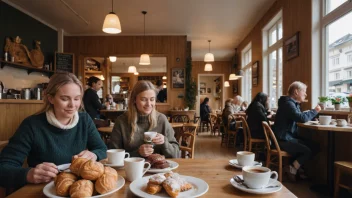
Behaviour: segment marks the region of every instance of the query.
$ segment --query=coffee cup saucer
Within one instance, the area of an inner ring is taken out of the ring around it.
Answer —
[[[114,168],[123,168],[124,166],[124,164],[110,164],[107,162],[102,164],[105,166],[108,166]]]
[[[268,194],[277,192],[281,190],[282,188],[282,184],[277,180],[271,179],[269,180],[269,184],[266,186],[273,186],[275,187],[264,188],[256,189],[252,189],[247,187],[240,183],[237,183],[232,177],[229,182],[236,188],[240,190],[248,193],[257,194]],[[241,175],[237,175],[242,179],[243,179],[243,176]]]
[[[243,167],[241,164],[240,166],[237,159],[232,159],[230,160],[229,161],[229,165],[233,166],[237,168],[242,169]],[[262,163],[257,161],[254,161],[253,166],[260,166],[261,168],[262,164]]]

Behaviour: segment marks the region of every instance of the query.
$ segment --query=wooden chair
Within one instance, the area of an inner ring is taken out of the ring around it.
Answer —
[[[198,123],[185,123],[183,127],[183,133],[181,136],[181,145],[180,143],[181,157],[184,158],[189,158],[194,159],[195,140],[197,128],[198,128]]]
[[[219,125],[218,121],[218,118],[216,114],[210,114],[210,119],[211,131],[214,136],[216,133],[217,130],[219,135],[220,131]]]
[[[282,182],[282,158],[285,157],[291,157],[291,155],[286,152],[281,150],[278,143],[276,138],[272,130],[268,124],[268,123],[264,121],[263,120],[262,125],[264,129],[264,133],[266,138],[267,156],[266,163],[266,167],[268,167],[268,169],[271,164],[277,166],[278,166],[278,171],[279,181]],[[271,141],[273,142],[275,147],[272,149],[270,143],[271,145]],[[272,155],[274,156],[276,157],[272,157]]]
[[[171,122],[180,123],[189,123],[190,121],[190,119],[188,115],[173,115],[171,121]]]
[[[244,136],[244,149],[245,151],[252,151],[253,145],[264,144],[266,143],[266,140],[264,139],[259,139],[253,138],[251,137],[251,133],[247,122],[245,117],[242,116],[238,116],[240,117],[236,118],[242,121],[243,132]],[[247,150],[247,146],[248,146],[248,150]]]
[[[228,117],[227,132],[226,130],[227,136],[227,142],[226,144],[228,148],[230,144],[230,142],[234,141],[233,142],[235,148],[237,134],[239,127],[238,128],[237,116],[233,115],[229,115]],[[232,130],[230,129],[230,125],[231,121],[234,121],[232,120],[236,120],[236,130]]]
[[[352,188],[346,185],[344,185],[340,183],[340,179],[341,173],[346,173],[352,176],[352,162],[342,161],[336,161],[335,164],[335,178],[334,197],[337,198],[339,194],[339,188],[341,187],[350,190],[352,190]]]

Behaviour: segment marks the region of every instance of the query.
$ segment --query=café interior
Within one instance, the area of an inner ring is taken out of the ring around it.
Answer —
[[[108,146],[116,118],[128,111],[129,97],[134,86],[139,80],[147,80],[153,83],[162,82],[161,86],[167,95],[164,99],[156,101],[155,109],[166,116],[180,146],[180,157],[170,159],[176,166],[172,171],[184,176],[194,188],[178,195],[185,197],[352,197],[352,94],[352,25],[352,0],[230,0],[155,0],[151,1],[135,0],[124,1],[120,0],[0,0],[0,152],[11,144],[11,139],[24,119],[38,112],[43,107],[43,99],[50,77],[59,71],[72,72],[81,82],[86,90],[89,77],[95,76],[102,81],[102,89],[96,92],[103,104],[108,94],[112,96],[114,104],[99,111],[103,118],[95,122],[97,131],[104,142]],[[295,80],[307,85],[305,99],[300,105],[300,112],[310,111],[319,104],[320,112],[314,117],[326,116],[330,119],[327,125],[322,125],[322,119],[297,123],[300,136],[307,138],[319,144],[319,153],[304,163],[304,173],[307,177],[293,181],[286,175],[285,167],[289,165],[293,156],[281,148],[274,135],[275,127],[262,125],[265,135],[264,139],[251,138],[245,110],[230,115],[238,124],[233,130],[223,123],[222,113],[227,100],[240,96],[249,104],[259,92],[267,93],[268,97],[268,109],[274,114],[269,123],[275,126],[279,98],[288,94],[288,89]],[[118,186],[110,192],[110,197],[162,197],[168,194],[145,194],[143,184],[127,179],[127,166],[116,168],[119,177]],[[55,188],[46,183],[28,184],[19,188],[0,187],[0,197],[56,197]],[[240,162],[241,156],[254,155],[254,166],[267,167],[259,170],[277,171],[260,189],[252,188],[244,166]],[[211,109],[207,122],[200,118],[200,106],[205,98],[209,99],[208,105]],[[12,47],[26,51],[27,62],[7,51]],[[160,172],[147,171],[143,178]],[[115,19],[107,20],[108,15],[114,15]],[[237,144],[236,137],[243,140]],[[244,135],[237,135],[241,129]],[[238,182],[236,175],[242,176]],[[245,150],[247,154],[237,153]]]

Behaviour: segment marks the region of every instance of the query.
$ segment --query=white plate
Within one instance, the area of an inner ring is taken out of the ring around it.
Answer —
[[[241,169],[244,167],[240,165],[239,166],[237,159],[231,159],[233,160],[229,160],[229,165],[233,166],[237,168]],[[257,161],[254,161],[255,166],[262,166],[262,163]]]
[[[105,161],[100,162],[105,166],[109,166],[110,167],[119,169],[124,167],[124,164],[110,164],[106,162],[108,161],[103,160]]]
[[[61,196],[57,196],[56,193],[54,182],[55,181],[52,181],[46,185],[43,189],[43,192],[47,197],[52,198],[62,198]],[[123,187],[125,183],[125,179],[121,176],[119,175],[118,177],[117,186],[114,190],[104,194],[100,195],[92,196],[94,198],[103,197],[111,194],[117,191]]]
[[[147,171],[147,172],[152,173],[165,173],[175,169],[178,168],[179,164],[177,162],[169,160],[165,160],[169,163],[170,167],[169,168],[159,169],[152,168]]]
[[[70,168],[71,163],[68,163],[66,164],[59,165],[57,166],[58,170],[62,171],[63,170],[65,172],[70,172],[69,166]]]
[[[269,184],[270,186],[274,185],[274,186],[278,185],[278,187],[270,188],[255,189],[251,189],[247,188],[241,184],[237,183],[232,177],[229,182],[236,188],[242,191],[255,194],[268,194],[280,191],[282,189],[282,185],[279,181],[272,179],[269,180]],[[237,175],[242,179],[243,179],[242,175]]]
[[[319,121],[308,121],[308,123],[316,125],[319,125],[320,124]]]
[[[190,197],[198,197],[203,195],[208,191],[209,187],[207,183],[203,180],[195,177],[179,175],[183,178],[194,187],[193,188],[187,191],[179,193],[178,198],[185,197],[189,198]],[[130,185],[130,189],[132,193],[140,197],[161,198],[169,198],[170,196],[163,190],[160,192],[154,195],[149,194],[145,191],[148,181],[151,176],[147,176],[136,180],[131,183]]]

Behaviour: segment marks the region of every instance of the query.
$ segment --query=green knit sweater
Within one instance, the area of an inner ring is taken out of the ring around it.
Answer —
[[[138,127],[137,132],[134,133],[134,139],[132,142],[130,141],[131,131],[132,126],[128,125],[128,121],[127,112],[117,118],[112,132],[110,146],[111,148],[115,148],[124,149],[129,152],[131,157],[141,157],[138,151],[139,147],[144,143],[144,132],[148,131],[150,125],[149,123],[148,116],[143,116],[139,115],[137,123]],[[164,140],[164,144],[154,146],[154,153],[165,155],[166,158],[175,158],[179,157],[180,150],[179,149],[179,145],[174,136],[174,131],[167,119],[165,115],[158,112],[156,112],[157,120],[157,126],[149,131],[154,131],[163,134],[165,138]]]
[[[106,151],[107,149],[89,115],[82,111],[79,115],[79,120],[76,126],[69,130],[60,129],[48,123],[45,113],[30,116],[23,121],[12,138],[9,140],[9,144],[3,149],[0,155],[0,186],[17,188],[27,184],[26,177],[30,167],[34,167],[43,162],[50,162],[58,165],[68,163],[70,163],[73,156],[86,149],[96,154],[99,159],[97,160],[106,158]],[[28,168],[22,168],[22,164],[27,156]]]

